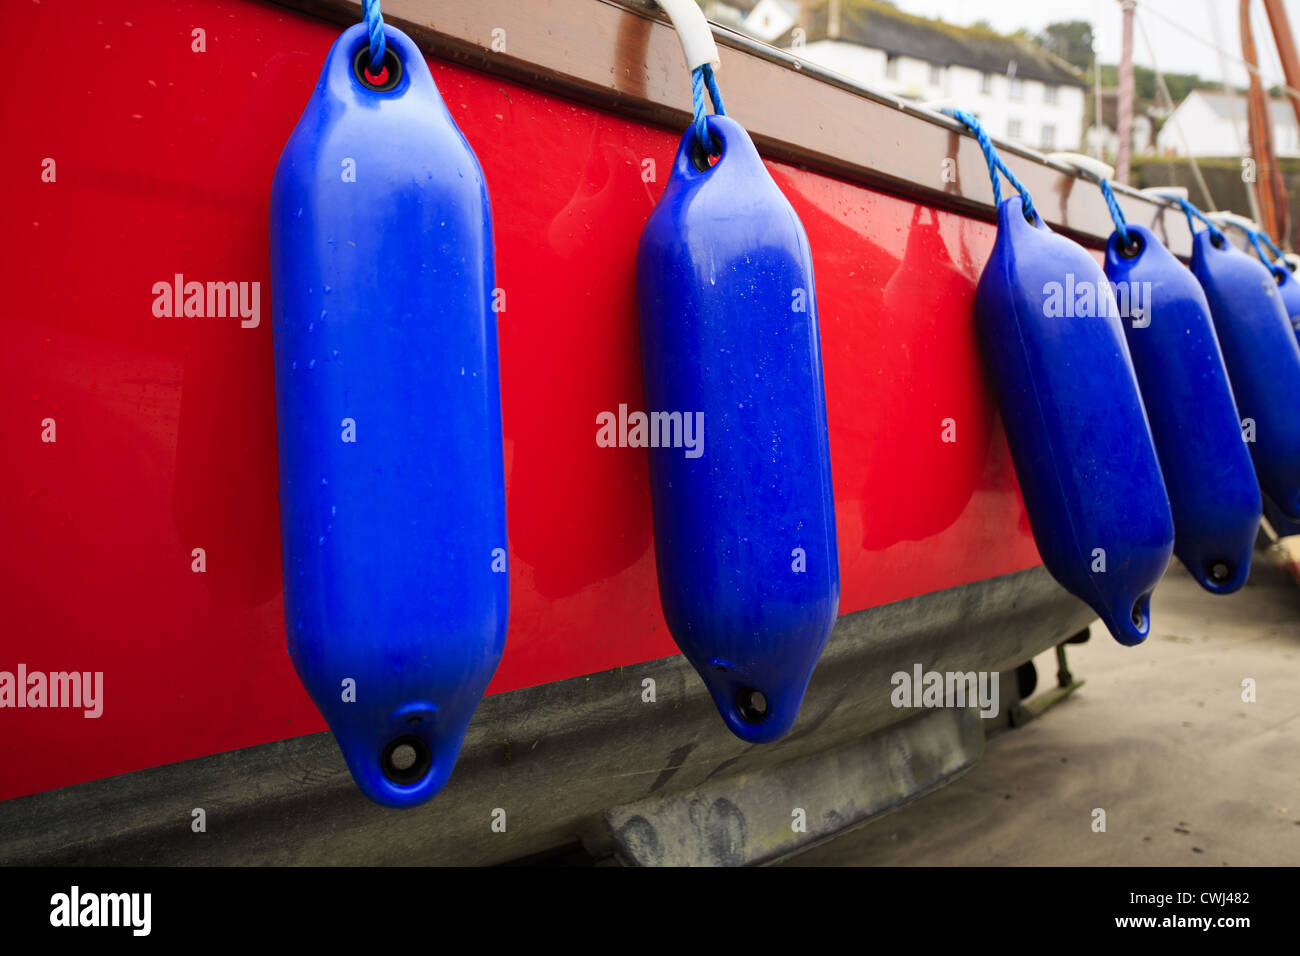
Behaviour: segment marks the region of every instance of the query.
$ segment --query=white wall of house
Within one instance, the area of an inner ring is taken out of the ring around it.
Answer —
[[[829,40],[820,40],[809,44],[800,49],[792,46],[791,52],[813,63],[831,70],[860,83],[884,89],[886,56],[883,51],[841,41]]]
[[[779,0],[760,0],[743,20],[743,26],[745,30],[762,39],[769,42],[779,37],[795,25],[798,12],[797,5]]]
[[[1244,156],[1249,153],[1249,134],[1243,97],[1241,101],[1240,117],[1235,120],[1213,109],[1208,99],[1198,91],[1193,91],[1176,108],[1162,127],[1157,137],[1157,152],[1169,155],[1186,155],[1189,147],[1192,155],[1210,157]],[[1279,157],[1300,157],[1300,130],[1288,105],[1280,107],[1272,106],[1274,146]]]
[[[1158,134],[1157,147],[1161,154],[1186,155],[1188,151],[1184,144],[1184,136],[1193,156],[1218,156],[1241,155],[1248,150],[1248,134],[1244,124],[1240,124],[1235,132],[1232,124],[1227,118],[1218,116],[1204,97],[1193,91],[1175,109]]]
[[[1300,129],[1293,125],[1274,124],[1275,149],[1279,156],[1300,156]]]
[[[1001,74],[988,74],[963,66],[944,66],[909,57],[888,57],[884,51],[838,40],[820,40],[791,51],[818,65],[830,69],[866,86],[918,101],[943,101],[974,113],[992,135],[1017,141],[1040,150],[1078,150],[1083,129],[1084,90],[1078,86],[1049,85],[1035,79],[1015,79]]]

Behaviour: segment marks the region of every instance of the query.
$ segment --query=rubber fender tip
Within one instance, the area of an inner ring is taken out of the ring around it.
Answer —
[[[1197,568],[1188,568],[1203,590],[1221,596],[1239,591],[1248,579],[1251,565],[1251,555],[1247,554],[1244,560],[1237,561],[1225,558],[1211,558],[1206,560]]]
[[[1143,643],[1149,635],[1151,630],[1150,611],[1150,592],[1139,597],[1132,605],[1128,613],[1122,617],[1107,615],[1103,619],[1114,638],[1122,645],[1133,646]]]
[[[756,744],[773,742],[785,736],[791,729],[799,711],[803,696],[792,702],[778,700],[770,694],[749,686],[728,687],[722,688],[709,687],[719,712],[728,728],[739,739]]]
[[[357,786],[368,799],[377,804],[393,809],[409,809],[426,803],[440,792],[449,779],[456,752],[440,755],[420,736],[403,734],[395,737],[375,753],[367,752],[359,757],[361,766],[348,759],[349,769]]]

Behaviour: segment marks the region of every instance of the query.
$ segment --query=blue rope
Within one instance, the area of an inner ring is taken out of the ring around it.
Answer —
[[[384,30],[384,23],[380,7],[380,0],[363,0],[363,11],[369,37],[370,55],[370,70],[372,74],[378,74],[384,67],[384,62],[386,51],[386,42]]]
[[[711,64],[706,63],[692,71],[692,86],[694,119],[693,124],[697,140],[707,153],[712,154],[711,141],[707,128],[704,96],[706,87],[716,115],[725,115],[722,97],[715,78]]]
[[[1203,222],[1210,231],[1212,236],[1217,236],[1220,241],[1226,241],[1221,230],[1187,199],[1177,196],[1168,196],[1170,200],[1179,206],[1186,216],[1188,221],[1189,231],[1195,232],[1193,217]]]
[[[1243,229],[1261,261],[1277,278],[1284,278],[1288,270],[1276,265],[1266,255],[1260,243],[1262,237],[1270,246],[1276,249],[1271,240],[1262,232],[1247,229]]]
[[[1234,220],[1231,225],[1244,233],[1260,260],[1278,279],[1283,279],[1290,270],[1281,266],[1276,265],[1268,256],[1261,245],[1261,239],[1274,253],[1277,259],[1282,259],[1283,253],[1263,230],[1254,230]],[[1191,216],[1189,212],[1189,227],[1191,222]]]
[[[1114,194],[1108,179],[1100,178],[1098,182],[1109,209],[1111,217],[1115,225],[1122,244],[1127,248],[1132,243],[1126,226],[1126,220]]]
[[[1292,271],[1292,268],[1285,258],[1284,252],[1276,245],[1268,234],[1261,231],[1255,235],[1264,242],[1275,256],[1275,262],[1266,264],[1277,270],[1277,274],[1281,275],[1284,268],[1288,273]],[[1279,267],[1274,263],[1279,261],[1285,264]]]
[[[1276,260],[1284,257],[1284,253],[1271,239],[1266,233],[1261,231],[1255,234],[1266,244],[1273,254]]]
[[[1036,215],[1034,204],[1027,188],[1014,174],[998,154],[996,148],[977,118],[969,112],[958,109],[945,109],[943,112],[965,125],[971,132],[984,154],[988,168],[996,207],[1001,205],[1001,188],[997,172],[1001,172],[1018,192],[1022,200],[1022,206],[1026,218],[1033,219]]]

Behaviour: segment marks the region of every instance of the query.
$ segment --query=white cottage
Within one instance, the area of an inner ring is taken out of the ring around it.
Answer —
[[[992,134],[1045,150],[1078,150],[1083,129],[1086,81],[1072,66],[1037,45],[980,28],[958,26],[905,14],[888,5],[867,0],[758,0],[744,17],[740,27],[755,36],[798,53],[803,58],[867,86],[918,101],[943,101],[974,113]]]
[[[1182,100],[1162,127],[1157,137],[1157,149],[1161,154],[1179,156],[1188,154],[1199,157],[1238,157],[1250,153],[1246,97],[1207,90],[1195,90]],[[1290,104],[1281,98],[1272,100],[1270,105],[1274,136],[1274,146],[1279,157],[1300,157],[1300,128]]]

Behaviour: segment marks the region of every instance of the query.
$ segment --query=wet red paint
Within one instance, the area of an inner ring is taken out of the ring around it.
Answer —
[[[71,710],[0,709],[0,799],[323,729],[285,654],[280,582],[266,221],[271,173],[338,29],[265,3],[124,1],[110,8],[87,2],[19,5],[10,12],[11,70],[43,78],[0,104],[10,143],[0,156],[8,213],[0,251],[9,281],[1,307],[3,428],[0,670],[103,671],[103,716],[90,720]],[[507,293],[500,332],[512,579],[510,639],[492,693],[676,653],[658,607],[644,451],[596,447],[596,413],[642,405],[634,294],[634,253],[641,228],[662,186],[681,132],[644,125],[434,60],[434,79],[485,168],[494,207],[499,283]],[[846,612],[1017,570],[1039,562],[977,355],[972,318],[973,284],[992,243],[994,228],[774,162],[769,166],[807,226],[816,266]],[[237,319],[154,318],[152,285],[180,274],[198,281],[260,282],[261,325],[245,330]],[[47,69],[48,46],[18,42],[22,36],[59,36],[57,69]],[[207,53],[190,52],[192,28],[207,30]],[[192,549],[206,549],[206,573],[191,572]],[[57,443],[41,442],[43,419],[55,419]],[[956,443],[941,442],[943,418],[955,420]],[[56,182],[41,182],[44,158],[55,159]],[[644,160],[654,160],[657,181],[643,182]]]

